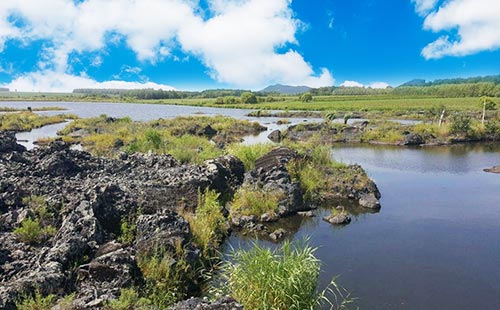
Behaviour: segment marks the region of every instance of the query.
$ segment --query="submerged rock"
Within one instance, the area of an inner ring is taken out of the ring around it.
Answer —
[[[274,241],[278,241],[282,239],[286,236],[287,232],[287,231],[281,228],[280,228],[269,234],[269,237]]]
[[[494,166],[494,167],[485,169],[482,171],[486,172],[500,174],[500,166]]]
[[[338,213],[340,214],[332,214],[323,218],[323,219],[331,224],[336,225],[346,225],[350,223],[351,221],[351,219],[349,215],[342,213]]]

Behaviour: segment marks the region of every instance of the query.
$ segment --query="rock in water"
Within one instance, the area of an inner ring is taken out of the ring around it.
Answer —
[[[362,194],[359,200],[360,207],[361,206],[366,208],[375,209],[381,209],[380,202],[375,195],[376,194],[370,193],[365,193],[363,194]]]
[[[346,225],[350,223],[351,221],[351,217],[346,214],[341,213],[339,214],[332,214],[323,218],[323,219],[331,224],[336,225]]]
[[[494,167],[485,169],[482,171],[486,172],[500,174],[500,166],[494,166]]]
[[[273,141],[273,142],[277,143],[281,142],[282,138],[282,134],[280,130],[275,130],[272,132],[267,136],[269,140]]]
[[[425,141],[421,135],[413,133],[410,133],[406,135],[405,134],[404,139],[402,144],[408,146],[414,146],[421,145],[425,143]]]

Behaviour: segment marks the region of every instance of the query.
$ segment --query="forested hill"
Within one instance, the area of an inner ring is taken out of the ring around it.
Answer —
[[[466,78],[442,79],[432,81],[428,81],[421,79],[417,79],[404,83],[398,87],[415,86],[434,86],[448,84],[465,84],[488,83],[492,83],[497,85],[500,84],[500,75],[496,75],[492,76],[482,76]]]
[[[421,79],[412,80],[394,88],[389,87],[385,89],[376,89],[360,87],[324,87],[311,90],[312,95],[384,95],[409,96],[456,97],[478,97],[483,96],[496,97],[500,97],[500,75],[495,76],[491,76],[467,78],[443,79],[428,82]]]
[[[420,79],[416,79],[403,84],[395,88],[390,87],[383,89],[375,89],[364,87],[340,87],[336,86],[316,88],[298,88],[289,86],[277,85],[281,87],[268,89],[274,91],[269,93],[262,91],[252,93],[256,96],[263,97],[289,96],[305,92],[309,92],[314,96],[343,96],[384,95],[422,97],[445,97],[449,98],[466,97],[479,97],[483,96],[496,97],[500,97],[500,75],[492,76],[435,80],[428,82]],[[226,102],[220,98],[235,98],[252,92],[247,90],[217,89],[198,91],[183,91],[171,90],[139,89],[132,90],[120,89],[75,89],[73,93],[83,94],[91,96],[114,97],[141,99],[155,99],[218,98],[222,102]],[[289,92],[293,89],[293,93]]]

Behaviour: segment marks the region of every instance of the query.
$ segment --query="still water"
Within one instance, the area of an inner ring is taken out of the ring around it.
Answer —
[[[269,143],[271,142],[267,137],[271,132],[277,129],[283,130],[292,125],[307,121],[312,122],[322,121],[322,119],[308,118],[310,119],[298,118],[289,118],[290,124],[277,124],[278,118],[268,117],[263,117],[259,118],[246,116],[249,112],[254,111],[249,109],[232,109],[184,106],[153,104],[113,103],[90,103],[68,102],[0,102],[0,107],[8,107],[21,109],[47,107],[58,107],[65,108],[65,111],[45,111],[36,113],[45,115],[70,114],[74,114],[81,118],[96,117],[103,114],[116,118],[129,117],[136,121],[148,121],[163,118],[173,118],[179,116],[206,115],[210,116],[219,115],[229,116],[238,119],[245,119],[251,121],[258,121],[268,129],[256,136],[250,136],[246,137],[244,143],[248,144],[263,143]],[[27,142],[19,142],[29,149],[34,147],[33,142],[40,138],[55,137],[58,130],[65,128],[57,126],[51,127],[36,129],[28,133],[17,134],[18,140],[22,140]]]
[[[331,211],[324,209],[318,210],[315,219],[291,218],[286,228],[295,232],[291,239],[300,240],[308,236],[313,245],[319,247],[317,254],[322,262],[321,287],[327,285],[334,275],[340,275],[338,282],[358,298],[359,309],[451,309],[456,310],[485,309],[500,310],[500,175],[484,173],[481,169],[500,164],[500,146],[485,146],[458,146],[413,149],[397,147],[367,146],[345,146],[334,148],[334,157],[345,162],[361,164],[377,184],[382,194],[382,210],[378,213],[372,214],[368,213],[355,215],[351,224],[344,227],[335,227],[320,219]],[[228,242],[231,247],[246,246],[252,241],[242,236],[234,235]]]

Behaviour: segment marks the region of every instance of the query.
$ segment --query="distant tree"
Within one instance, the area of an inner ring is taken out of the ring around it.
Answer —
[[[257,103],[257,98],[254,93],[249,92],[245,92],[241,94],[241,102],[244,103],[249,104],[253,104]]]
[[[303,102],[309,102],[313,100],[313,97],[311,93],[304,93],[299,96],[299,100],[301,100]]]
[[[223,97],[218,97],[217,99],[216,97],[215,104],[224,104],[225,102],[225,98]]]
[[[451,132],[455,134],[467,134],[471,128],[471,122],[470,118],[464,115],[459,114],[455,114],[452,119],[451,128]]]

